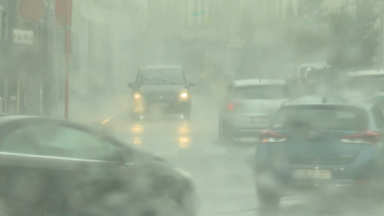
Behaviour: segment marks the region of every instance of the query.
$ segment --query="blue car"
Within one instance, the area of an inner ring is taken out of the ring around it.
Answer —
[[[277,206],[282,196],[300,194],[306,192],[325,192],[329,191],[336,194],[353,193],[372,196],[384,194],[384,143],[382,137],[384,130],[384,98],[373,98],[360,102],[350,102],[342,98],[336,98],[317,96],[309,96],[289,101],[282,105],[274,117],[268,129],[261,132],[260,139],[256,155],[256,186],[258,198],[262,205]]]

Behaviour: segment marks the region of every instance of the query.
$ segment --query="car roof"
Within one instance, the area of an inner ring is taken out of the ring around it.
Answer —
[[[54,123],[60,124],[65,123],[65,125],[69,125],[79,129],[85,130],[89,132],[97,134],[99,131],[92,128],[81,123],[76,122],[63,119],[48,118],[46,117],[38,116],[20,115],[4,114],[0,114],[1,118],[0,119],[0,128],[3,127],[7,127],[8,123],[20,121],[37,120],[37,121],[41,120]],[[110,136],[102,133],[101,135],[103,135],[107,140],[111,140],[113,144],[119,147],[127,149],[142,155],[145,156],[154,158],[156,160],[166,162],[161,158],[156,156],[135,147],[124,142],[119,139],[117,139],[113,136]]]
[[[368,76],[383,75],[384,77],[384,71],[382,70],[362,70],[364,71],[360,71],[350,72],[348,74],[349,76],[354,77]]]
[[[96,132],[96,130],[90,127],[80,123],[73,121],[72,121],[61,119],[50,118],[41,116],[25,115],[2,114],[0,114],[0,127],[3,126],[8,123],[17,121],[32,120],[40,121],[41,120],[48,122],[57,123],[57,124],[64,123],[67,125],[71,125],[75,127],[84,129],[91,132]]]
[[[34,116],[20,115],[4,114],[0,114],[0,125],[11,121],[23,119],[30,119],[39,118],[38,116]]]
[[[284,80],[264,79],[246,79],[244,80],[236,80],[233,82],[233,86],[236,87],[252,86],[259,85],[284,85],[286,84]]]
[[[140,70],[154,70],[158,69],[162,70],[167,69],[182,69],[180,65],[143,65]]]
[[[324,105],[324,106],[328,105],[332,106],[333,105],[348,105],[363,108],[371,107],[374,102],[365,98],[361,100],[356,100],[352,98],[341,97],[333,96],[327,96],[314,95],[310,96],[307,96],[293,99],[284,103],[284,106],[310,105]]]

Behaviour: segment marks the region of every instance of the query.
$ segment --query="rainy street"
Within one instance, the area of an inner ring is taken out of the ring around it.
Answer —
[[[384,208],[384,0],[0,0],[0,216],[263,216],[382,216]]]
[[[189,172],[194,180],[201,200],[201,207],[202,215],[220,215],[241,212],[245,215],[252,215],[256,212],[257,201],[254,191],[253,174],[250,161],[255,151],[255,143],[243,143],[239,146],[226,146],[218,141],[218,125],[217,106],[212,100],[196,95],[193,102],[192,116],[191,120],[187,121],[180,120],[178,116],[170,116],[165,118],[138,122],[132,122],[128,114],[123,112],[116,115],[110,120],[110,124],[118,124],[117,128],[114,126],[114,131],[120,139],[125,139],[130,143],[141,149],[159,156],[180,167]]]
[[[114,135],[143,150],[161,157],[190,173],[196,185],[200,202],[200,216],[226,215],[231,216],[263,216],[264,212],[260,207],[255,191],[254,181],[253,158],[257,148],[257,140],[247,140],[228,145],[221,143],[218,139],[218,124],[217,105],[211,97],[195,95],[193,105],[193,118],[189,120],[182,120],[177,116],[168,116],[157,119],[153,119],[138,121],[132,121],[126,111],[115,113],[105,124],[112,124]],[[321,215],[334,216],[338,215],[357,216],[364,212],[374,216],[380,214],[382,207],[369,201],[350,198],[349,202],[340,202],[334,198],[328,198],[328,201],[318,200],[310,196],[289,196],[283,198],[277,214],[273,209],[271,215],[268,210],[266,215],[292,216]]]

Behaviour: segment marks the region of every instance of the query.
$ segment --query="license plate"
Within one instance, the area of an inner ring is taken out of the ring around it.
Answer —
[[[158,103],[157,106],[162,107],[168,107],[171,105],[168,103]]]
[[[161,99],[164,100],[171,100],[175,99],[175,96],[173,95],[165,95],[161,96]]]
[[[270,118],[268,117],[251,117],[250,120],[251,123],[265,123],[270,121]]]
[[[331,179],[332,175],[330,170],[295,170],[294,174],[294,178],[297,179]]]

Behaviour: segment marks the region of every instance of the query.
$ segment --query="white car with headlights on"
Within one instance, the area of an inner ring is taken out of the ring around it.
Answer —
[[[128,85],[132,90],[132,107],[131,112],[134,119],[142,119],[152,114],[167,115],[179,115],[184,119],[188,119],[191,114],[191,95],[189,89],[195,83],[188,82],[181,66],[175,65],[150,65],[141,67],[136,77],[136,81],[128,84]]]

